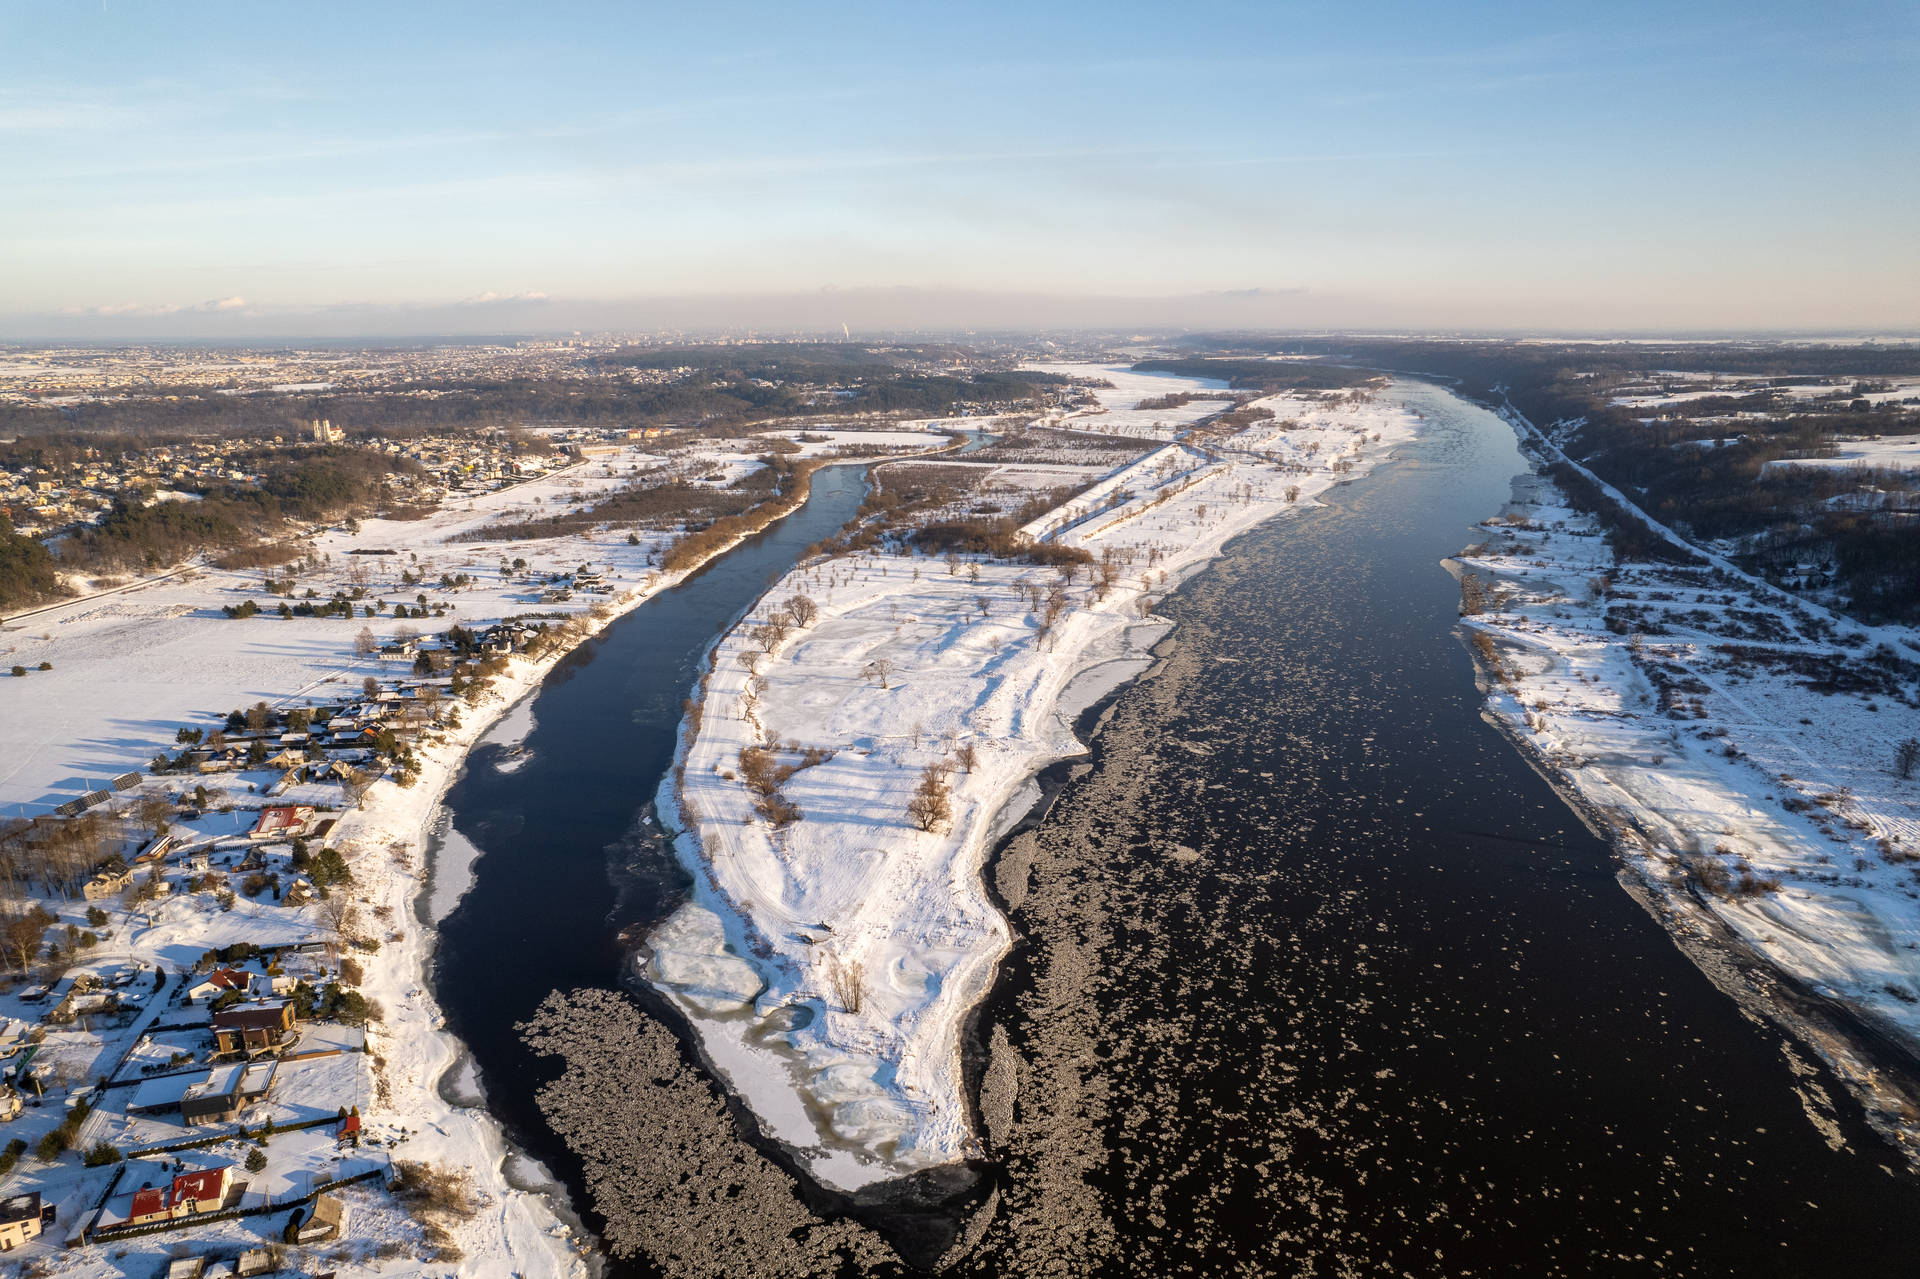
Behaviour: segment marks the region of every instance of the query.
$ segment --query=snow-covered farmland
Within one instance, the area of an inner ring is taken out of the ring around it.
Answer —
[[[1063,428],[1149,436],[1164,446],[1101,480],[1062,510],[1028,527],[1034,536],[1085,549],[1100,561],[1075,573],[1009,560],[863,554],[808,563],[786,576],[717,648],[679,781],[665,784],[659,811],[685,821],[676,846],[697,877],[696,898],[654,934],[647,975],[690,1016],[710,1057],[767,1126],[827,1182],[848,1188],[964,1157],[971,1140],[958,1060],[961,1027],[1007,945],[1006,923],[983,894],[979,870],[1001,821],[1024,808],[1033,774],[1050,761],[1082,750],[1069,729],[1077,711],[1150,665],[1146,649],[1165,632],[1150,601],[1213,559],[1232,536],[1304,503],[1349,473],[1364,473],[1417,428],[1415,416],[1385,393],[1363,404],[1278,395],[1259,403],[1276,415],[1225,438],[1176,439],[1223,400],[1146,413],[1131,406],[1169,392],[1218,389],[1201,381],[1082,366],[1067,371],[1110,379],[1099,408],[1052,423]],[[930,766],[949,768],[951,818],[921,830],[908,805]],[[765,749],[783,776],[769,796],[751,790],[745,752]],[[799,594],[813,601],[819,616],[776,636],[761,628]],[[798,808],[798,818],[773,825],[774,800]]]

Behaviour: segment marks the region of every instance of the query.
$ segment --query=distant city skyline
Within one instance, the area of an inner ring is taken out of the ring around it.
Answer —
[[[1551,6],[1235,5],[716,6],[650,12],[638,6],[339,5],[303,10],[194,2],[164,7],[108,3],[0,9],[13,74],[0,89],[0,339],[237,338],[688,328],[850,329],[1100,327],[1400,328],[1559,332],[1920,330],[1920,16],[1896,3]]]

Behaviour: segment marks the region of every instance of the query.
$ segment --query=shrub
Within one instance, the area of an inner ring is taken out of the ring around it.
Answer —
[[[22,665],[15,665],[11,667],[11,674],[15,677],[24,677],[27,673],[27,668]]]
[[[39,671],[49,671],[53,669],[52,662],[44,660],[38,664]]]
[[[123,1155],[109,1142],[102,1140],[86,1152],[83,1158],[83,1164],[88,1167],[100,1167],[120,1162]]]

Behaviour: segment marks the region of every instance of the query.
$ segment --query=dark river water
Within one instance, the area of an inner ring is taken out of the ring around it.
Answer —
[[[609,626],[558,664],[534,696],[535,726],[524,742],[525,758],[503,773],[503,747],[482,742],[443,802],[459,832],[481,851],[471,887],[440,926],[432,983],[451,1030],[466,1044],[479,1070],[490,1107],[518,1142],[565,1176],[573,1163],[547,1128],[532,1100],[533,1085],[556,1073],[527,1054],[515,1029],[555,989],[615,986],[622,954],[616,931],[629,918],[618,911],[608,864],[635,835],[637,822],[671,764],[684,700],[691,692],[707,648],[813,543],[836,533],[853,515],[867,491],[863,467],[835,466],[816,472],[804,507]],[[659,915],[670,892],[631,903],[638,921]]]
[[[1018,1103],[995,1130],[979,1197],[991,1191],[957,1274],[1910,1275],[1920,1230],[1920,1192],[1824,1068],[1716,988],[1619,883],[1610,851],[1482,715],[1469,658],[1455,634],[1457,589],[1439,565],[1503,504],[1522,461],[1504,423],[1433,388],[1407,386],[1432,428],[1395,463],[1328,496],[1326,507],[1258,529],[1159,608],[1178,622],[1160,673],[1122,692],[1042,822],[1004,844],[988,874],[1022,937],[980,1021],[1018,1063]],[[447,800],[459,829],[483,850],[473,888],[442,927],[434,985],[453,1029],[470,1045],[495,1113],[578,1191],[577,1172],[529,1095],[556,1067],[530,1061],[511,1029],[553,989],[617,984],[617,924],[660,909],[631,899],[616,921],[607,866],[670,762],[680,705],[709,642],[808,543],[834,530],[860,500],[859,476],[834,470],[799,515],[609,628],[539,692],[528,763],[503,775],[482,747]]]

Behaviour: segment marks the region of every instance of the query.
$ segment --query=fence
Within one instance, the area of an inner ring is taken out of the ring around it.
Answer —
[[[115,1227],[80,1232],[79,1244],[113,1242],[153,1234],[196,1228],[206,1224],[271,1214],[307,1204],[322,1194],[346,1185],[383,1178],[387,1175],[387,1169],[373,1168],[359,1173],[318,1184],[302,1195],[244,1208],[225,1209],[209,1213],[197,1213],[187,1217],[135,1226]]]

